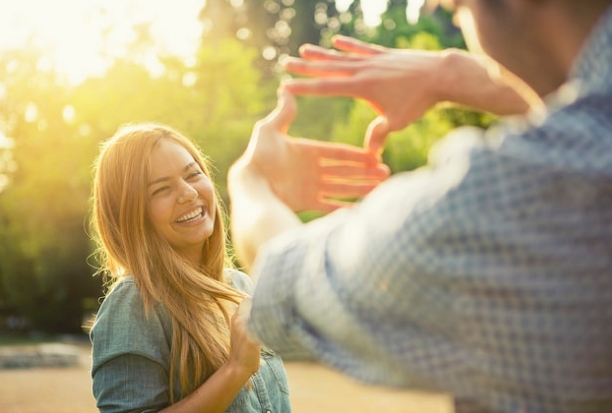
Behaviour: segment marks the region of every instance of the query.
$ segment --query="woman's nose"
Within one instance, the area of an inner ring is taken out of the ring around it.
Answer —
[[[183,203],[193,202],[196,198],[197,200],[198,193],[196,189],[188,183],[182,180],[178,202],[182,204]]]

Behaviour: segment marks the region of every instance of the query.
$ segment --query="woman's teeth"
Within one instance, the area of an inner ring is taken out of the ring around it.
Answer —
[[[189,221],[194,219],[202,215],[202,209],[200,206],[200,208],[182,216],[178,219],[177,220],[178,223],[181,223]]]

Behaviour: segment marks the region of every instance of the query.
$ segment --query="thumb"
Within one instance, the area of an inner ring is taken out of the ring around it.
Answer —
[[[389,124],[387,118],[383,116],[379,116],[370,123],[366,132],[364,143],[364,147],[370,152],[380,155],[384,148],[384,144],[387,136],[390,132]]]
[[[277,108],[267,116],[264,123],[273,128],[283,133],[287,132],[297,113],[297,104],[294,95],[290,93],[288,89],[284,87],[280,87],[278,94]]]
[[[239,305],[237,311],[238,317],[245,319],[249,317],[252,306],[252,298],[249,296],[245,296]]]

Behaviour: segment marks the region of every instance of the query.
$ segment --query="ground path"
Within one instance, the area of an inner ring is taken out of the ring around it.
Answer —
[[[316,364],[290,362],[286,364],[294,413],[305,413],[309,412],[330,413],[452,413],[451,399],[445,395],[410,391],[397,391],[366,386],[355,382],[351,379]],[[44,368],[0,369],[0,413],[96,413],[95,403],[91,394],[91,380],[89,374],[88,347],[80,346],[82,353],[81,361],[77,367]]]

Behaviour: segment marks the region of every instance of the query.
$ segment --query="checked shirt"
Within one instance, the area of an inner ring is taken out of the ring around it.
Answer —
[[[591,34],[576,61],[569,79],[547,102],[545,114],[532,112],[520,119],[508,120],[485,133],[473,128],[459,128],[433,150],[428,166],[416,171],[393,175],[353,208],[340,210],[272,240],[259,255],[253,273],[257,281],[249,327],[258,338],[285,358],[315,358],[358,379],[382,385],[447,392],[455,396],[457,412],[612,412],[612,8]]]

